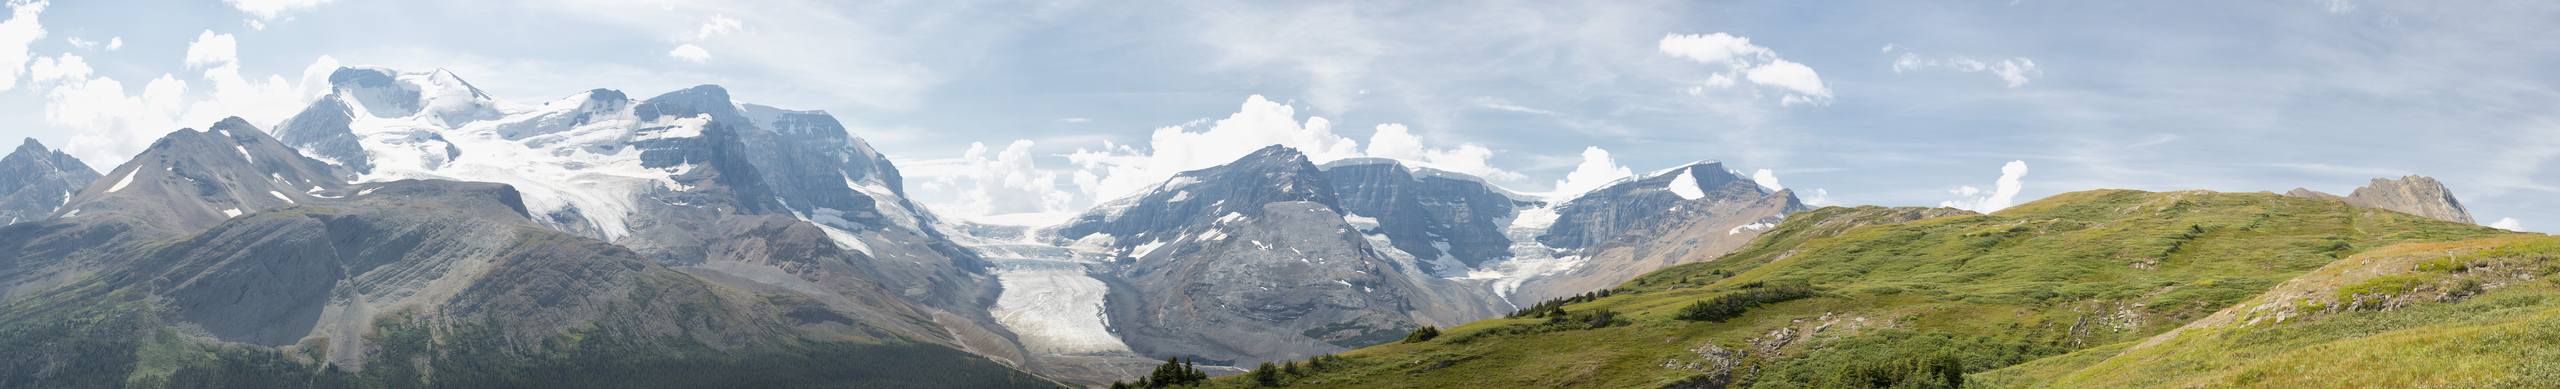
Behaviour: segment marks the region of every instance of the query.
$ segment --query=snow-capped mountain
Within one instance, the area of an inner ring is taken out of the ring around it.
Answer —
[[[24,221],[44,219],[70,200],[74,193],[98,178],[99,174],[89,166],[65,153],[50,149],[30,137],[13,151],[0,159],[0,226]]]
[[[1768,190],[1713,163],[1694,164],[1629,179],[1556,203],[1511,192],[1478,178],[1389,159],[1355,158],[1316,165],[1294,149],[1272,145],[1225,165],[1181,173],[1145,192],[1097,207],[1069,222],[1008,241],[1043,240],[1094,259],[1083,266],[1097,283],[1111,288],[1105,315],[1091,324],[1108,327],[1132,351],[1151,356],[1195,356],[1214,361],[1245,363],[1301,357],[1390,340],[1421,325],[1451,325],[1491,317],[1547,298],[1605,288],[1646,271],[1680,263],[1709,260],[1739,246],[1790,213],[1805,209],[1789,192]],[[1006,294],[1042,292],[1007,288]]]
[[[523,195],[509,185],[438,180],[351,181],[355,175],[301,154],[235,117],[203,130],[177,130],[82,192],[55,218],[0,227],[0,317],[1,371],[42,373],[9,375],[0,386],[56,387],[128,379],[122,372],[92,368],[60,369],[62,360],[119,367],[151,364],[147,352],[189,357],[167,369],[134,373],[141,379],[184,382],[210,375],[240,386],[335,386],[359,380],[477,387],[571,385],[778,386],[827,381],[848,386],[912,386],[922,384],[1051,388],[1055,384],[961,351],[929,311],[850,278],[740,278],[696,266],[672,265],[612,243],[562,232],[534,221]],[[715,246],[711,258],[752,257],[808,265],[853,259],[807,221],[769,216],[766,224],[725,224],[750,237]],[[833,287],[799,295],[769,284],[819,285]],[[891,363],[810,364],[812,358],[835,361]],[[941,369],[931,372],[900,368],[910,363]]]
[[[1532,243],[1524,241],[1514,252],[1518,266],[1506,268],[1505,282],[1496,286],[1512,302],[1521,305],[1613,287],[1638,275],[1677,264],[1710,260],[1736,249],[1784,220],[1784,216],[1809,209],[1788,190],[1771,190],[1715,162],[1700,162],[1621,180],[1548,208],[1525,212],[1545,220],[1524,216],[1515,225],[1524,230],[1538,230]]]
[[[1191,355],[1206,360],[1246,364],[1310,356],[1390,340],[1422,325],[1453,325],[1495,313],[1489,294],[1470,293],[1458,282],[1434,276],[1410,256],[1394,257],[1382,252],[1394,248],[1371,245],[1370,232],[1358,227],[1331,177],[1297,150],[1273,145],[1221,166],[1181,173],[1146,193],[1099,208],[1053,230],[1058,243],[1113,258],[1111,264],[1097,267],[1098,276],[1112,288],[1107,322],[1132,349],[1145,355]]]
[[[990,313],[999,285],[978,253],[954,242],[934,216],[906,199],[897,167],[825,112],[789,110],[733,101],[726,89],[708,84],[635,100],[615,90],[597,89],[537,105],[518,104],[492,98],[449,72],[406,73],[380,68],[346,68],[332,75],[333,91],[279,127],[286,142],[359,173],[356,182],[432,179],[501,183],[517,188],[537,223],[566,232],[608,241],[680,270],[741,289],[812,299],[839,322],[859,330],[947,344],[1031,369],[1050,365],[1024,356],[1019,342]]]

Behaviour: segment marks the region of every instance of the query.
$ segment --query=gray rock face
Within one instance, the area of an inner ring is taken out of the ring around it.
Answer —
[[[933,216],[905,198],[898,169],[826,112],[788,110],[736,102],[725,88],[714,85],[695,86],[639,100],[610,89],[596,89],[534,108],[506,108],[449,73],[400,73],[382,69],[343,69],[333,78],[335,90],[310,109],[328,120],[289,120],[295,146],[376,167],[374,172],[511,182],[535,188],[589,169],[637,183],[604,191],[573,187],[531,191],[537,223],[563,232],[606,240],[641,256],[721,286],[807,303],[794,318],[849,335],[951,346],[1035,369],[986,311],[998,291],[982,257],[945,237]],[[493,164],[553,169],[549,176],[511,176],[455,167]],[[508,156],[528,149],[581,158],[545,161],[542,156]],[[627,159],[637,162],[622,166],[590,166]],[[393,124],[366,123],[378,117]]]
[[[48,148],[34,139],[30,138],[6,156],[0,158],[0,225],[43,219],[52,214],[54,210],[67,203],[73,194],[98,179],[99,173],[80,161],[66,154]]]
[[[57,218],[127,218],[145,220],[134,224],[176,233],[199,230],[241,215],[290,206],[317,199],[315,194],[344,188],[348,173],[338,167],[308,158],[236,117],[225,119],[202,131],[182,128],[160,139],[136,157],[89,185],[53,215]]]
[[[1581,264],[1565,271],[1533,278],[1521,283],[1510,296],[1510,302],[1521,305],[1608,288],[1642,274],[1673,265],[1712,260],[1737,248],[1783,220],[1786,215],[1807,210],[1789,191],[1771,191],[1725,169],[1720,163],[1708,162],[1615,183],[1563,203],[1554,209],[1558,219],[1536,239],[1558,257],[1578,257]]]
[[[1407,167],[1396,161],[1384,159],[1357,159],[1330,163],[1323,167],[1333,192],[1340,197],[1342,208],[1353,216],[1375,219],[1378,224],[1363,231],[1387,236],[1394,248],[1423,259],[1450,258],[1463,266],[1452,266],[1444,262],[1428,262],[1437,274],[1463,273],[1466,269],[1509,258],[1511,242],[1505,233],[1508,221],[1517,215],[1517,209],[1540,205],[1462,174]]]
[[[129,342],[130,335],[190,331],[224,342],[314,357],[338,371],[365,371],[369,365],[393,364],[395,373],[452,364],[440,356],[466,356],[447,369],[523,369],[538,378],[587,373],[509,359],[526,355],[595,360],[584,347],[624,347],[625,353],[610,358],[661,368],[648,374],[724,374],[719,365],[691,353],[708,351],[732,357],[795,363],[804,350],[912,349],[913,357],[947,362],[951,371],[872,371],[852,376],[815,371],[793,372],[790,381],[899,386],[948,381],[942,373],[995,378],[996,386],[1046,385],[998,364],[936,351],[958,342],[930,311],[869,280],[887,276],[855,266],[871,259],[838,246],[813,224],[781,215],[740,215],[730,206],[700,224],[714,240],[695,247],[704,264],[758,264],[764,267],[674,267],[623,247],[546,228],[534,222],[521,193],[506,185],[441,181],[350,182],[331,165],[307,159],[233,118],[204,131],[176,131],[115,172],[133,180],[92,184],[59,219],[0,227],[0,281],[11,303],[0,310],[0,344],[81,344],[83,348],[25,348],[0,357],[0,386],[57,386],[63,383],[36,372],[52,360],[131,363],[130,346],[93,347]],[[60,314],[112,308],[119,315],[147,315],[137,327],[82,329],[122,334],[111,338],[27,339],[29,328],[61,328]],[[188,213],[211,206],[241,212],[217,218]],[[721,170],[705,166],[690,179],[715,182]],[[439,357],[384,359],[390,351]],[[617,377],[586,377],[580,382],[611,382]],[[437,374],[436,383],[466,385]],[[287,371],[329,371],[307,366]]]
[[[1112,323],[1137,352],[1149,355],[1184,355],[1236,365],[1300,358],[1395,340],[1422,324],[1415,312],[1431,302],[1416,300],[1423,295],[1405,275],[1420,270],[1381,260],[1329,205],[1306,201],[1263,203],[1255,216],[1231,218],[1202,230],[1210,236],[1179,242],[1131,262],[1115,275],[1120,285],[1111,300]]]
[[[1182,173],[1152,191],[1098,209],[1054,230],[1057,237],[1100,249],[1119,259],[1100,271],[1110,288],[1108,323],[1137,353],[1154,356],[1190,356],[1208,361],[1244,364],[1299,358],[1393,340],[1420,325],[1451,325],[1494,315],[1496,303],[1487,291],[1435,276],[1421,262],[1382,251],[1407,249],[1377,245],[1387,233],[1423,239],[1437,234],[1467,239],[1507,214],[1514,200],[1464,179],[1413,177],[1404,167],[1392,164],[1319,168],[1296,150],[1276,146],[1262,149],[1226,165]],[[1440,258],[1442,252],[1426,240],[1412,248]],[[1353,220],[1377,219],[1379,225],[1356,227]],[[1349,216],[1347,210],[1365,210],[1380,216]],[[1437,221],[1475,224],[1460,226],[1430,226]]]
[[[2342,197],[2301,188],[2288,191],[2287,196],[2328,199],[2343,201],[2353,205],[2401,212],[2439,220],[2467,223],[2476,223],[2474,218],[2452,193],[2441,182],[2429,177],[2412,175],[2395,179],[2375,178],[2367,185],[2356,189],[2347,196]]]

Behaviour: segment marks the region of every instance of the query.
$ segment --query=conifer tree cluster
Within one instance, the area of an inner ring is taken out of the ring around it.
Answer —
[[[1611,296],[1614,291],[1605,289],[1578,295],[1552,299],[1519,309],[1506,316],[1507,318],[1546,317],[1559,315],[1564,305],[1594,301]]]
[[[1209,378],[1207,374],[1197,369],[1194,361],[1186,360],[1178,358],[1168,358],[1164,364],[1160,365],[1147,376],[1141,378],[1135,383],[1114,382],[1110,387],[1114,389],[1157,388],[1196,386],[1206,382]]]

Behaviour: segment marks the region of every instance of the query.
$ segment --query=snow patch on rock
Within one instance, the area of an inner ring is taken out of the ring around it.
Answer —
[[[1705,197],[1705,191],[1695,179],[1695,172],[1691,170],[1684,170],[1668,185],[1667,189],[1686,200],[1696,200]]]

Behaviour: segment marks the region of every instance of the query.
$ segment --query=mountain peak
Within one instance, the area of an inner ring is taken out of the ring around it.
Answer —
[[[733,123],[746,123],[745,118],[724,87],[712,84],[705,84],[669,92],[647,99],[635,108],[635,113],[642,120],[655,120],[664,116],[687,117],[705,114],[711,114],[714,120]]]
[[[220,120],[208,128],[208,131],[217,131],[226,133],[241,132],[264,133],[242,118],[237,116],[231,116]]]
[[[2365,186],[2354,189],[2348,196],[2340,196],[2299,187],[2284,194],[2293,197],[2342,201],[2351,205],[2395,211],[2440,220],[2467,223],[2476,223],[2472,216],[2447,187],[2434,178],[2417,175],[2409,175],[2397,178],[2374,178]]]
[[[1246,161],[1306,162],[1308,158],[1304,153],[1295,148],[1283,145],[1273,144],[1257,150],[1240,159],[1239,162]]]
[[[49,153],[52,151],[35,138],[29,137],[24,139],[21,145],[15,149],[15,153]],[[38,155],[36,154],[27,154],[30,155]]]
[[[2441,220],[2469,223],[2474,223],[2474,219],[2447,187],[2434,178],[2416,175],[2408,175],[2396,179],[2374,178],[2367,186],[2356,189],[2347,196],[2349,202],[2370,207],[2388,209]]]

